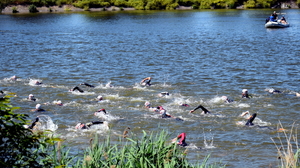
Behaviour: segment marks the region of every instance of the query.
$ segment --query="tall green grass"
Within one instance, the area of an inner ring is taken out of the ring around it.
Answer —
[[[100,142],[96,136],[91,142],[90,146],[85,152],[83,158],[78,160],[74,167],[79,168],[100,168],[104,167],[113,168],[123,168],[127,167],[146,168],[190,168],[197,167],[201,168],[208,167],[226,167],[215,164],[208,164],[208,160],[209,156],[203,159],[203,163],[199,164],[193,164],[189,163],[186,157],[186,150],[183,148],[171,143],[166,141],[168,139],[168,134],[164,131],[155,134],[153,133],[148,134],[144,131],[141,139],[137,138],[119,138],[119,142],[116,144],[112,144],[109,136],[104,142]]]

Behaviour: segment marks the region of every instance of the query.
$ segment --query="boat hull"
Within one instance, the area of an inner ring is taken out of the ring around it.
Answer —
[[[284,24],[279,22],[268,22],[265,24],[265,28],[282,28],[289,27],[289,23]]]

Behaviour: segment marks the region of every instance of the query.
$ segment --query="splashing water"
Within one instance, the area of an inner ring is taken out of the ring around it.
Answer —
[[[215,148],[216,148],[213,144],[213,134],[211,133],[211,129],[210,131],[210,135],[207,137],[203,129],[204,139],[204,148],[208,149]]]

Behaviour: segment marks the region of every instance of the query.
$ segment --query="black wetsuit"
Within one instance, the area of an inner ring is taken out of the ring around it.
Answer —
[[[248,120],[246,124],[244,124],[248,126],[255,125],[252,123],[256,117],[257,114],[255,112]]]
[[[94,86],[90,84],[86,83],[82,83],[79,85],[84,85],[89,87],[93,87],[94,89]]]
[[[77,90],[82,93],[84,92],[84,91],[77,86],[72,89],[70,90],[73,91]]]
[[[33,129],[37,122],[39,122],[39,118],[37,117],[35,121],[27,128],[32,129]]]
[[[200,105],[193,110],[194,111],[195,111],[200,108],[204,111],[205,114],[210,113],[208,110],[201,105]]]

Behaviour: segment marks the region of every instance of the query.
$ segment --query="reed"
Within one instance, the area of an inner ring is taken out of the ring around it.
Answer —
[[[277,138],[279,141],[277,144],[273,138],[271,138],[277,149],[278,154],[278,158],[280,161],[279,166],[283,168],[299,168],[300,166],[300,160],[299,153],[300,151],[298,143],[297,134],[297,129],[293,124],[291,129],[289,130],[284,129],[281,123],[279,123],[279,129],[280,131]],[[283,137],[279,136],[283,133]]]
[[[153,133],[148,134],[144,131],[141,139],[137,138],[119,138],[119,143],[115,144],[111,144],[109,135],[105,142],[100,143],[97,136],[91,141],[90,147],[86,150],[84,155],[83,160],[78,160],[74,167],[83,168],[89,168],[106,167],[110,168],[125,167],[137,167],[141,168],[145,167],[160,168],[170,168],[179,167],[183,168],[202,167],[225,167],[215,164],[209,165],[208,160],[209,156],[204,159],[203,163],[194,165],[189,163],[186,157],[186,149],[179,147],[175,144],[169,143],[165,140],[170,138],[168,138],[168,134],[164,131],[155,134]]]

